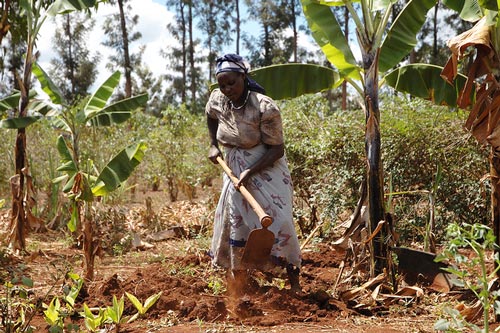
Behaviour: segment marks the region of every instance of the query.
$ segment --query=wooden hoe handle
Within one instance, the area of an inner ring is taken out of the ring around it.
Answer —
[[[251,194],[246,188],[245,186],[241,185],[239,187],[239,191],[247,201],[253,209],[257,215],[263,227],[267,228],[267,227],[273,223],[272,217],[265,213],[265,212],[259,204]],[[234,175],[232,171],[225,162],[219,155],[217,158],[217,162],[221,165],[225,172],[230,178],[235,186],[238,184],[239,179]]]

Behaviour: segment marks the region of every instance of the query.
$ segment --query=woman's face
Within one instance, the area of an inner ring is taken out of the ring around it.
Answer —
[[[242,97],[245,87],[244,81],[245,76],[243,73],[233,72],[222,72],[216,75],[218,85],[222,93],[230,99],[233,103],[237,103]]]

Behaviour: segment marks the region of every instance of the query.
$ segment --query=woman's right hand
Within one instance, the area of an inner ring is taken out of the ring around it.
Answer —
[[[208,158],[215,164],[218,164],[217,159],[218,156],[222,156],[222,154],[218,147],[212,144],[209,150]]]

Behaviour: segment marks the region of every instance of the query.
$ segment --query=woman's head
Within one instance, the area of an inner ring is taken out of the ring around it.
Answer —
[[[243,95],[246,89],[265,94],[265,89],[256,82],[248,77],[248,73],[250,70],[250,64],[242,57],[236,54],[227,54],[216,59],[216,78],[220,89],[234,104],[244,98]]]
[[[221,57],[216,60],[216,77],[219,87],[223,94],[227,96],[233,103],[237,103],[242,97],[246,87],[246,75],[251,66],[240,56],[235,54],[228,54]]]

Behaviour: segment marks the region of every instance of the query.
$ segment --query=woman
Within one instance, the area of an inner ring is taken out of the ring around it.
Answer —
[[[266,212],[274,219],[269,229],[275,234],[275,243],[270,254],[273,264],[286,268],[291,287],[295,291],[300,290],[299,279],[299,269],[301,262],[300,249],[292,218],[292,200],[293,190],[290,174],[284,154],[284,143],[280,111],[273,100],[264,94],[264,89],[254,81],[248,77],[249,65],[240,55],[229,54],[217,59],[216,76],[219,88],[213,91],[206,106],[207,123],[211,144],[208,157],[213,163],[217,163],[216,158],[221,155],[239,181],[236,187],[244,185]],[[253,229],[262,227],[258,218],[226,174],[224,176],[222,192],[216,209],[214,231],[211,248],[211,253],[214,265],[230,269],[233,275],[233,281],[237,283],[246,276],[246,269],[240,260],[249,234]]]

